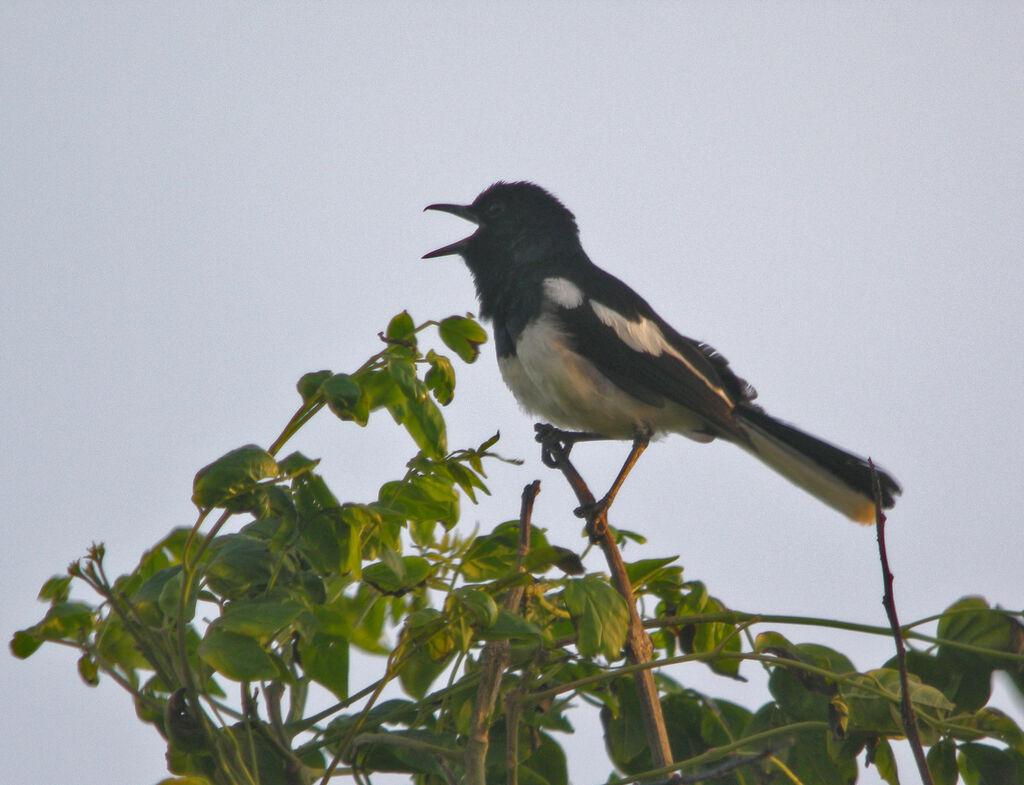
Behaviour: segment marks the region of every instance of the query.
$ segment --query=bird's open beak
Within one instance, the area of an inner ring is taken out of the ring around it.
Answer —
[[[480,219],[466,206],[450,204],[432,204],[423,209],[428,210],[433,210],[450,213],[478,225]],[[465,248],[470,238],[468,237],[461,240],[428,253],[421,258],[426,259],[444,256],[460,254]]]

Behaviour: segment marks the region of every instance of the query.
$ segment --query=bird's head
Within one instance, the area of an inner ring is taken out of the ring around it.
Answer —
[[[553,244],[578,241],[578,232],[573,214],[554,196],[539,186],[528,182],[499,182],[486,189],[470,205],[432,204],[425,208],[449,213],[475,223],[479,228],[470,236],[426,254],[423,258],[432,258],[449,255],[462,255],[475,274],[488,267],[515,266],[537,260],[550,251]]]

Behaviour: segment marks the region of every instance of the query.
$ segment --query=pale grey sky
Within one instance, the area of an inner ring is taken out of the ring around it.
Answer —
[[[422,320],[476,309],[469,274],[457,259],[419,261],[424,252],[464,236],[461,221],[420,211],[427,203],[468,201],[496,179],[531,179],[557,193],[576,214],[591,258],[635,287],[681,332],[714,344],[757,389],[769,412],[879,461],[906,490],[890,519],[889,542],[902,620],[930,615],[968,592],[1012,608],[1022,603],[1020,514],[1024,345],[1020,301],[1024,286],[1024,7],[1018,4],[732,3],[475,4],[7,4],[0,5],[0,257],[3,261],[0,411],[6,498],[0,629],[5,635],[38,619],[37,587],[96,541],[107,542],[111,571],[124,571],[169,528],[193,522],[189,488],[195,469],[244,442],[269,443],[297,405],[293,382],[308,369],[348,369],[375,350],[375,333],[403,307]],[[678,553],[687,573],[734,608],[884,622],[874,536],[789,486],[737,449],[674,437],[651,447],[617,502],[612,522],[651,535],[628,559]],[[91,691],[78,680],[71,652],[47,646],[25,663],[0,656],[8,722],[0,746],[10,782],[153,783],[165,776],[159,735],[135,720],[128,697],[109,684]],[[570,494],[538,461],[530,422],[502,387],[490,346],[477,366],[461,367],[449,444],[475,444],[500,428],[502,453],[526,459],[524,467],[493,466],[491,500],[465,511],[465,527],[513,518],[521,485],[542,477],[536,517],[556,543],[581,547]],[[342,498],[365,499],[409,456],[406,442],[387,422],[362,433],[321,414],[294,445],[323,459],[328,480]],[[603,780],[608,767],[592,754],[595,723],[582,717],[567,748],[576,785]],[[794,637],[835,644],[865,669],[887,660],[892,644],[802,632]],[[599,486],[612,477],[627,448],[608,444],[579,447],[581,467]],[[758,705],[764,701],[694,668],[672,673],[697,689]],[[1021,716],[1005,694],[997,704]]]

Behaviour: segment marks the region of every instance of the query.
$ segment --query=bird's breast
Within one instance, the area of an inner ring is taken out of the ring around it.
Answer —
[[[556,314],[544,313],[524,327],[516,337],[514,354],[498,358],[499,367],[505,382],[524,409],[560,427],[597,433],[614,439],[632,439],[640,427],[655,432],[696,430],[703,426],[701,420],[671,404],[655,406],[637,400],[610,381],[588,360],[574,351],[559,324]]]

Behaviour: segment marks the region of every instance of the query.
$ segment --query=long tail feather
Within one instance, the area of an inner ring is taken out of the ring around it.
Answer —
[[[742,406],[735,409],[734,416],[749,435],[749,443],[741,445],[771,468],[818,499],[859,523],[872,524],[875,519],[871,470],[866,460],[843,450],[776,419],[753,407]],[[876,465],[883,509],[891,508],[901,491],[899,484]]]

